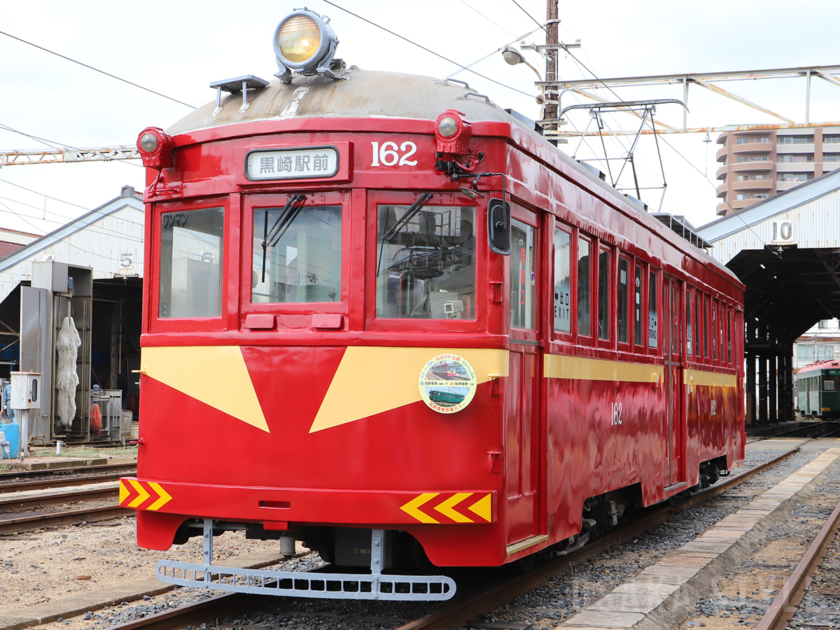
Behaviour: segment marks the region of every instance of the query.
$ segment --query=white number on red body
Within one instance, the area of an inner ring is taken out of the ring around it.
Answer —
[[[371,166],[377,167],[380,166],[392,167],[409,166],[417,166],[417,160],[408,159],[414,155],[417,149],[416,144],[410,141],[406,141],[399,145],[396,142],[388,141],[381,143],[377,141],[372,141],[372,161]]]
[[[621,402],[614,402],[610,404],[612,408],[611,419],[611,425],[621,425],[622,421],[621,416],[622,416],[623,406]]]

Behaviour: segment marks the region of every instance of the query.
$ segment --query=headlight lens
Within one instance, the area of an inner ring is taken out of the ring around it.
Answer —
[[[140,147],[145,151],[149,153],[154,152],[157,148],[158,144],[158,140],[156,136],[152,133],[146,133],[141,137],[140,142]]]
[[[299,63],[308,61],[319,49],[321,40],[320,30],[316,22],[307,16],[297,15],[288,19],[282,26],[278,34],[278,44],[282,55],[290,62]]]
[[[439,133],[444,137],[450,137],[457,133],[458,125],[454,118],[448,116],[441,119],[438,125]]]

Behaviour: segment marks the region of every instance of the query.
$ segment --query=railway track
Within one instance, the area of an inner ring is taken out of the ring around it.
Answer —
[[[119,492],[119,477],[137,470],[135,464],[111,464],[97,467],[79,467],[47,471],[21,471],[25,473],[3,473],[8,477],[35,477],[35,480],[0,482],[0,535],[19,533],[54,526],[99,521],[134,514],[134,510],[119,507],[116,502]],[[68,504],[68,509],[44,511],[40,508]],[[91,502],[89,506],[78,505]],[[67,476],[80,474],[84,476]]]
[[[77,466],[64,468],[12,471],[0,472],[0,493],[11,483],[21,483],[25,480],[32,481],[43,479],[51,479],[58,480],[69,475],[86,475],[109,474],[116,477],[126,474],[136,473],[136,462],[125,462],[91,466]]]
[[[838,504],[829,517],[774,601],[768,609],[755,630],[781,630],[788,627],[788,623],[793,619],[803,599],[812,578],[824,559],[840,527],[840,504]]]
[[[480,615],[488,613],[500,606],[544,584],[550,577],[567,571],[572,567],[641,535],[656,526],[665,522],[676,513],[688,509],[717,496],[799,452],[798,446],[781,455],[739,474],[724,478],[715,485],[686,498],[674,505],[666,504],[652,509],[641,519],[593,541],[580,548],[541,565],[523,575],[504,578],[471,595],[460,597],[432,613],[400,626],[397,630],[426,630],[456,628]],[[235,593],[214,597],[197,603],[185,605],[167,612],[155,614],[115,626],[110,630],[172,630],[234,615],[258,605],[266,598]]]

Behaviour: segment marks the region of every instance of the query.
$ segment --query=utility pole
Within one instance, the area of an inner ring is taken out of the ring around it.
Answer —
[[[550,47],[559,43],[559,0],[547,0],[546,29],[546,82],[557,82],[558,55],[559,49]],[[544,95],[545,101],[543,118],[548,119],[556,119],[558,115],[557,94],[556,87],[546,88]],[[556,135],[550,138],[551,144],[557,144]],[[556,130],[560,126],[553,124],[548,126]]]

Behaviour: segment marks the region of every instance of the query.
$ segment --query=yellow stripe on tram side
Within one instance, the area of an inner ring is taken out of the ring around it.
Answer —
[[[650,383],[656,383],[662,381],[664,368],[660,365],[620,361],[615,361],[558,355],[544,355],[544,377],[551,378],[578,380]]]
[[[691,369],[684,370],[684,384],[692,384],[695,386],[701,386],[731,388],[737,387],[737,375],[733,374],[728,374]]]

